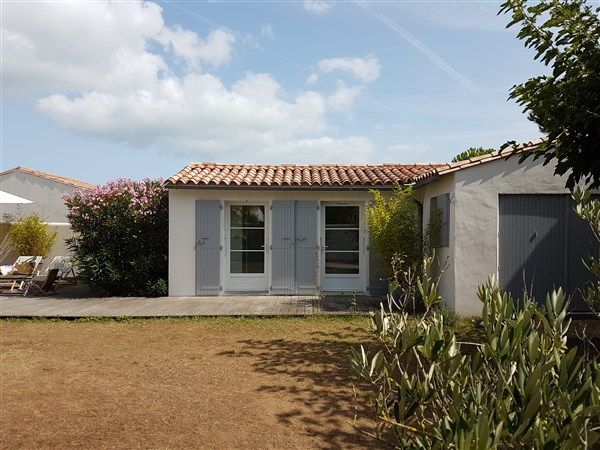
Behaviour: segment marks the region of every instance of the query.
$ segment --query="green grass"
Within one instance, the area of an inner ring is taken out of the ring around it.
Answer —
[[[302,316],[184,316],[172,317],[168,316],[164,317],[134,317],[124,316],[116,317],[94,316],[77,318],[61,317],[1,317],[0,322],[37,322],[44,323],[61,322],[84,323],[142,323],[155,322],[170,323],[203,322],[225,325],[234,325],[242,323],[247,324],[265,325],[267,323],[281,323],[286,324],[311,322],[316,324],[323,323],[363,323],[368,324],[370,318],[363,314],[358,314],[354,315],[324,315]]]
[[[325,327],[330,324],[339,326],[345,324],[362,326],[366,331],[370,330],[370,317],[361,313],[354,315],[324,315],[302,316],[193,316],[171,317],[98,317],[94,316],[79,318],[55,317],[1,317],[0,322],[47,323],[67,322],[75,324],[80,323],[118,323],[137,324],[160,323],[200,323],[212,327],[234,327],[242,325],[246,327],[275,328],[283,328],[295,324],[307,324],[316,328]],[[457,316],[448,321],[448,325],[455,331],[459,340],[473,342],[481,342],[483,338],[483,331],[480,324],[482,319],[478,317]]]

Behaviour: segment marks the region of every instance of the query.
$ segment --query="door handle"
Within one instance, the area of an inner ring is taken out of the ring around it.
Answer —
[[[208,237],[202,237],[204,238],[199,238],[195,245],[194,244],[194,248],[197,248],[198,245],[202,245],[206,242],[204,241],[211,239]]]

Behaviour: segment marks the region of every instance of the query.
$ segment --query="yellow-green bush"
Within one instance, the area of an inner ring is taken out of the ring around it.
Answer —
[[[39,215],[33,213],[22,218],[12,224],[8,232],[8,238],[13,247],[19,255],[47,256],[55,242],[57,234],[57,230],[51,232],[48,226]]]
[[[422,239],[421,226],[416,202],[413,197],[412,187],[396,187],[391,196],[385,197],[380,191],[372,190],[373,200],[367,209],[367,219],[369,227],[370,241],[381,259],[381,267],[387,272],[380,275],[391,276],[394,255],[400,255],[403,264],[409,267],[420,262],[422,254]],[[400,270],[405,268],[400,266]]]

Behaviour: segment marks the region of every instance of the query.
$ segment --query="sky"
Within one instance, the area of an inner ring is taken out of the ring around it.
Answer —
[[[329,2],[307,1],[112,2],[2,2],[2,63],[1,170],[20,165],[100,184],[116,177],[140,178],[169,177],[190,162],[337,163],[386,163],[445,162],[472,145],[497,148],[508,140],[523,141],[541,136],[538,129],[508,97],[510,87],[546,71],[516,37],[516,30],[504,28],[508,17],[497,15],[500,3],[468,1]]]

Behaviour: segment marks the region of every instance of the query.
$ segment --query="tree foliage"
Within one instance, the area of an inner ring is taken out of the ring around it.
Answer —
[[[69,210],[68,218],[75,235],[69,242],[78,266],[78,273],[90,286],[103,290],[112,295],[143,295],[152,296],[167,295],[168,217],[168,194],[160,180],[135,181],[123,179],[117,179],[97,188],[76,192],[66,199],[65,203]]]
[[[465,151],[460,153],[453,158],[451,162],[457,162],[467,160],[472,158],[489,154],[493,153],[495,151],[493,148],[475,147],[471,147]]]
[[[422,254],[421,243],[421,227],[417,204],[414,199],[412,188],[397,186],[391,196],[386,196],[379,191],[372,190],[373,201],[367,208],[367,218],[370,236],[370,243],[375,249],[381,261],[381,267],[388,268],[384,276],[392,276],[392,264],[395,260],[398,271],[419,263]],[[400,258],[394,258],[399,254]]]
[[[21,218],[11,225],[7,235],[10,242],[13,247],[19,255],[43,256],[47,256],[53,246],[57,236],[57,231],[50,231],[48,226],[39,215],[34,213]]]
[[[374,387],[372,398],[379,425],[378,436],[397,448],[442,449],[533,448],[540,449],[553,448],[576,449],[591,448],[600,439],[600,364],[595,360],[587,361],[566,345],[570,321],[567,317],[568,303],[561,289],[549,295],[542,307],[526,296],[519,304],[499,289],[498,280],[492,277],[478,290],[478,296],[483,303],[482,322],[483,338],[481,343],[460,342],[453,328],[447,324],[442,313],[436,306],[442,301],[438,291],[438,279],[429,278],[424,271],[416,286],[427,308],[419,320],[414,320],[407,312],[392,306],[393,298],[390,294],[390,310],[372,314],[372,329],[382,348],[373,355],[368,355],[364,348],[353,351],[352,363],[354,370]]]
[[[582,295],[591,310],[600,316],[600,254],[598,254],[600,247],[600,200],[592,199],[589,191],[585,191],[579,187],[573,191],[572,196],[576,203],[575,212],[589,224],[598,245],[590,246],[595,250],[595,254],[590,254],[584,262],[586,267],[592,275],[592,280],[587,283],[583,290]]]
[[[533,2],[522,0],[507,0],[501,6],[500,13],[511,14],[511,19],[507,27],[519,27],[518,38],[524,41],[525,46],[535,51],[535,58],[551,68],[550,74],[534,77],[521,84],[512,87],[509,98],[516,101],[547,137],[547,141],[532,151],[522,153],[522,160],[531,156],[535,158],[543,157],[545,163],[552,161],[556,163],[555,173],[568,176],[567,187],[572,188],[580,181],[589,182],[593,188],[600,186],[600,20],[598,15],[600,7],[593,7],[584,0],[544,0]]]

